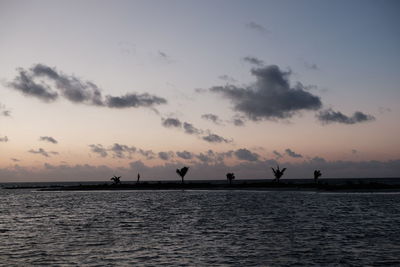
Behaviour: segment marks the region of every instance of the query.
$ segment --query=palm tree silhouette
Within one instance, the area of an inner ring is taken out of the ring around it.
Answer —
[[[274,174],[275,178],[275,179],[279,184],[280,179],[283,175],[286,169],[287,168],[283,168],[281,171],[278,164],[277,166],[277,167],[276,171],[275,169],[271,167],[272,170]]]
[[[115,175],[109,180],[112,180],[115,185],[117,185],[121,183],[120,178],[122,177],[120,176],[115,176]]]
[[[315,183],[318,183],[318,179],[322,174],[320,170],[314,170],[314,179]]]
[[[177,169],[176,172],[181,178],[182,180],[182,185],[184,182],[184,177],[186,174],[189,168],[185,166],[186,167],[180,168],[182,169]]]
[[[228,180],[230,185],[232,184],[232,180],[236,179],[235,178],[235,177],[234,173],[227,173],[226,176]]]

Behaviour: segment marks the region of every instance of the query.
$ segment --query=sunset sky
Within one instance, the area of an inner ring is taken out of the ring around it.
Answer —
[[[400,1],[394,1],[87,1],[0,1],[0,182],[27,181],[49,181],[108,180],[111,174],[122,175],[122,180],[133,180],[139,171],[144,179],[179,179],[174,170],[185,165],[190,167],[187,179],[224,179],[227,171],[235,171],[237,179],[272,178],[271,168],[279,164],[288,168],[285,178],[309,178],[315,168],[322,170],[323,177],[400,177]]]

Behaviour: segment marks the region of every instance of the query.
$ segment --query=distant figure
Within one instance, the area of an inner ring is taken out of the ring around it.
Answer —
[[[226,176],[228,180],[230,185],[232,184],[232,180],[236,179],[235,178],[235,177],[234,173],[227,173]]]
[[[121,176],[115,176],[115,175],[109,180],[112,180],[115,185],[121,184],[121,181],[120,180]]]
[[[178,169],[177,168],[176,173],[180,176],[182,180],[182,185],[184,182],[184,177],[186,174],[189,168],[185,166],[186,167],[181,168],[180,170]]]
[[[137,179],[137,183],[141,182],[140,181],[140,174],[138,172]]]
[[[286,169],[287,168],[283,168],[281,171],[278,164],[277,166],[277,167],[276,171],[274,168],[271,168],[274,174],[275,178],[275,179],[279,184],[280,179],[283,175]]]
[[[320,170],[315,170],[314,173],[314,179],[315,183],[318,183],[318,179],[322,174]]]

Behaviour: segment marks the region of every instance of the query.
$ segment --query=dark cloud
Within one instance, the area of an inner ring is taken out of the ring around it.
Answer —
[[[210,143],[220,143],[224,142],[227,143],[232,142],[216,134],[210,132],[209,130],[205,131],[201,129],[196,128],[193,124],[187,122],[183,122],[183,124],[179,119],[173,118],[169,118],[165,119],[162,119],[162,124],[164,127],[171,128],[182,128],[186,134],[198,136],[201,139]],[[200,136],[205,133],[208,134],[204,136]]]
[[[50,157],[51,153],[53,155],[58,155],[59,153],[54,151],[50,151],[48,152],[43,149],[44,148],[39,148],[38,150],[34,150],[32,149],[28,151],[29,153],[38,154],[39,154],[45,157]]]
[[[20,160],[16,158],[11,158],[11,160],[15,162],[19,162]]]
[[[351,150],[352,154],[357,154],[359,152],[357,151],[359,150],[353,149]]]
[[[181,158],[184,159],[191,159],[193,158],[193,154],[190,152],[186,151],[178,152],[180,151],[176,152],[176,155]]]
[[[218,115],[213,114],[209,113],[208,114],[204,114],[200,117],[206,120],[212,121],[214,123],[218,125],[221,125],[222,123],[223,122],[219,119]]]
[[[276,157],[278,159],[283,157],[282,154],[275,150],[274,149],[273,153]]]
[[[89,146],[92,152],[97,154],[101,156],[102,157],[107,157],[108,155],[107,150],[100,144],[93,144],[89,145]]]
[[[268,31],[265,27],[259,24],[252,21],[246,24],[246,26],[247,28],[257,31],[261,33],[267,33]]]
[[[33,81],[33,77],[22,68],[17,68],[18,76],[15,77],[13,81],[7,84],[10,87],[21,92],[25,95],[29,96],[33,96],[48,102],[56,100],[58,97],[58,93],[51,90],[51,88],[46,84],[42,82],[40,84]]]
[[[59,143],[58,142],[57,140],[52,137],[48,136],[42,136],[38,139],[41,141],[44,141],[49,142],[55,144]]]
[[[242,148],[244,149],[239,149],[234,152],[235,155],[238,159],[246,161],[258,161],[259,157],[259,155],[248,150],[249,149]]]
[[[3,136],[5,137],[0,137],[0,142],[8,142],[9,140],[7,136]]]
[[[216,86],[209,89],[211,92],[218,93],[232,101],[234,110],[243,114],[248,118],[255,121],[263,119],[283,119],[292,117],[296,113],[302,110],[318,110],[322,105],[320,98],[306,91],[305,89],[298,85],[294,88],[290,87],[289,78],[291,73],[282,71],[275,65],[270,65],[265,67],[252,69],[251,72],[256,78],[256,82],[252,85],[247,87],[239,87],[232,85],[220,86]]]
[[[162,125],[165,127],[169,128],[174,127],[179,127],[179,129],[182,125],[181,121],[179,119],[173,118],[165,118],[167,119],[162,119]]]
[[[300,158],[304,157],[302,155],[295,152],[288,148],[288,149],[285,150],[286,154],[291,157],[296,158]]]
[[[106,102],[105,100],[106,106],[107,106],[111,108],[118,108],[139,107],[151,107],[155,105],[158,105],[167,103],[167,101],[163,98],[151,95],[147,93],[141,94],[134,94],[130,93],[123,96],[113,97],[115,96],[106,96]]]
[[[193,134],[198,135],[202,133],[203,131],[195,127],[190,123],[184,122],[183,124],[183,128],[185,132],[185,133],[189,134]]]
[[[154,107],[152,106],[168,103],[165,99],[160,97],[151,95],[147,93],[142,94],[130,93],[123,96],[111,96],[109,95],[104,98],[98,86],[89,81],[84,81],[74,76],[65,74],[59,71],[55,68],[50,67],[43,64],[36,64],[27,71],[21,68],[17,69],[18,75],[12,82],[8,83],[8,86],[22,92],[26,95],[32,96],[48,102],[58,99],[60,95],[71,102],[97,106],[103,106],[113,108],[146,107]],[[44,81],[36,81],[40,78],[45,78],[55,86],[51,86]]]
[[[170,160],[174,155],[174,153],[170,151],[168,152],[159,152],[158,155],[160,159],[165,160]]]
[[[109,150],[110,151],[113,153],[113,157],[120,158],[131,158],[131,155],[136,152],[137,149],[136,148],[132,146],[130,147],[126,145],[123,145],[116,143],[115,142]]]
[[[227,143],[232,142],[216,134],[211,133],[206,136],[203,136],[202,139],[210,143]]]
[[[263,60],[261,60],[255,57],[249,56],[247,56],[243,58],[243,62],[244,61],[248,63],[252,64],[258,67],[260,67],[264,65],[264,64]]]
[[[336,122],[338,123],[349,124],[353,124],[375,120],[375,117],[371,115],[365,114],[359,111],[356,111],[353,115],[349,117],[338,111],[335,111],[331,109],[327,109],[327,110],[320,111],[317,115],[318,120],[319,120],[324,124],[328,124]]]

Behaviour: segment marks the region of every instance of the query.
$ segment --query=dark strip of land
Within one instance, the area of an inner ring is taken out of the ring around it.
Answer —
[[[317,191],[350,191],[361,192],[388,191],[400,191],[400,184],[388,184],[376,182],[362,183],[354,183],[350,182],[343,184],[311,183],[259,182],[244,182],[229,184],[219,184],[203,182],[189,182],[185,183],[169,182],[143,182],[134,184],[130,183],[112,184],[108,183],[87,185],[83,184],[70,186],[21,186],[3,187],[6,189],[36,189],[42,191],[85,191],[108,190],[180,190],[184,189],[189,190],[270,190]]]

